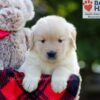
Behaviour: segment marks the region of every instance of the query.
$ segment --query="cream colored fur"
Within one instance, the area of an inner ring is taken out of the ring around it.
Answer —
[[[52,80],[51,85],[54,91],[59,93],[60,92],[61,92],[66,88],[69,77],[73,74],[77,75],[80,77],[79,71],[79,67],[77,59],[76,50],[76,41],[75,43],[76,37],[76,30],[74,26],[63,18],[58,16],[48,16],[40,19],[32,29],[33,32],[31,38],[31,46],[29,50],[28,50],[26,54],[26,58],[24,63],[19,70],[25,73],[25,77],[23,81],[23,85],[26,91],[31,92],[37,89],[41,74],[48,74],[52,75]],[[54,60],[52,60],[48,59],[46,55],[48,51],[50,51],[51,50],[56,51],[57,53],[57,58]],[[63,40],[61,41],[63,42],[59,43],[59,39]],[[45,40],[44,44],[43,42],[42,44],[42,40]]]

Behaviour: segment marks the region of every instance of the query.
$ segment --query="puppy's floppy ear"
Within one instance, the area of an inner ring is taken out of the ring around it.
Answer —
[[[27,28],[24,29],[24,30],[26,41],[27,49],[30,49],[31,45],[31,41],[32,33],[31,29]]]
[[[69,25],[68,24],[69,31],[69,35],[71,42],[70,40],[71,45],[75,48],[75,51],[77,49],[76,44],[76,36],[77,34],[75,26],[72,24],[68,23]]]
[[[31,29],[30,41],[30,45],[29,50],[32,50],[34,47],[34,36],[35,24]]]

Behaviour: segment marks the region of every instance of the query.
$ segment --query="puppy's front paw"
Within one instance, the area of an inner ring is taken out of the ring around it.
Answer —
[[[55,91],[53,92],[59,93],[66,89],[67,85],[67,79],[62,78],[52,77],[52,81],[51,83],[52,89]]]
[[[31,92],[37,89],[39,80],[40,79],[35,77],[29,76],[25,76],[25,78],[23,80],[23,85],[24,89],[28,92]]]

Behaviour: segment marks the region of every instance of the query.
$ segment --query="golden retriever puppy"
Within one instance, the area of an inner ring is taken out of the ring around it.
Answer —
[[[52,15],[50,16],[44,17],[39,20],[36,24],[36,25],[32,27],[31,46],[29,50],[28,50],[26,54],[26,58],[24,63],[20,68],[19,70],[25,74],[25,77],[23,81],[23,85],[26,91],[31,92],[37,89],[41,74],[48,74],[52,75],[51,85],[53,90],[58,93],[63,91],[66,87],[67,86],[67,82],[71,74],[80,75],[79,72],[79,67],[77,59],[76,50],[76,30],[74,26],[63,18],[59,16],[56,16]]]

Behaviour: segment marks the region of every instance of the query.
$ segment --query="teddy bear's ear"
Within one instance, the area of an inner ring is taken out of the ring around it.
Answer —
[[[75,49],[76,50],[77,49],[76,44],[76,36],[77,34],[75,26],[72,24],[67,22],[67,29],[69,33],[70,42],[71,44]]]
[[[24,0],[26,8],[26,12],[27,10],[26,15],[27,16],[25,16],[27,20],[30,20],[34,17],[35,13],[33,4],[32,0]]]

